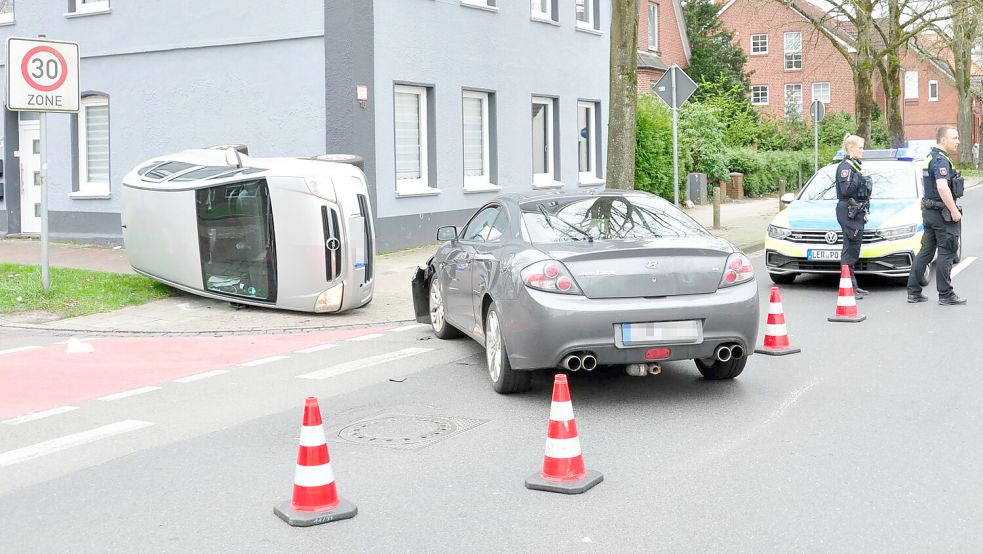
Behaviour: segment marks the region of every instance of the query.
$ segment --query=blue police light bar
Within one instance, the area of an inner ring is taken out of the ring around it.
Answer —
[[[833,158],[833,161],[841,161],[844,159],[845,155],[843,151],[842,150],[838,150],[835,154]]]
[[[906,161],[913,161],[914,159],[913,153],[909,151],[907,147],[897,148],[896,157],[897,160]]]

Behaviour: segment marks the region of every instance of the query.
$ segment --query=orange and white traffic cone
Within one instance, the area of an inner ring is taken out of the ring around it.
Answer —
[[[756,353],[779,356],[801,352],[801,349],[791,347],[786,326],[779,289],[777,286],[772,286],[771,291],[769,310],[766,323],[766,330],[763,347],[754,349]]]
[[[290,525],[305,527],[354,517],[357,513],[356,506],[340,497],[337,492],[318,403],[316,397],[308,397],[305,402],[303,421],[299,439],[299,449],[295,474],[292,500],[275,507],[273,512]]]
[[[828,321],[835,322],[861,322],[865,320],[866,316],[860,314],[856,302],[851,276],[851,271],[849,265],[842,265],[838,296],[836,308],[834,316],[828,317]]]
[[[586,469],[584,463],[566,375],[558,373],[555,377],[543,466],[542,471],[527,478],[525,482],[526,487],[530,489],[569,494],[579,494],[588,490],[603,480],[603,475],[596,471]]]

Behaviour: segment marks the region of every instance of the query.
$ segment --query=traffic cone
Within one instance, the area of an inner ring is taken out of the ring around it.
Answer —
[[[834,316],[828,317],[828,321],[835,322],[861,322],[865,320],[866,316],[860,314],[857,306],[852,283],[850,267],[847,265],[842,265],[839,289],[836,308]]]
[[[791,348],[782,306],[780,292],[778,286],[772,286],[771,291],[769,310],[766,323],[766,331],[763,346],[755,349],[756,353],[779,356],[801,352],[801,348]]]
[[[300,437],[292,500],[274,507],[274,513],[283,520],[292,526],[305,527],[354,517],[358,512],[355,505],[338,496],[337,492],[318,403],[316,397],[308,397],[306,400]]]
[[[566,374],[557,374],[555,377],[543,466],[542,471],[527,478],[525,482],[526,487],[530,489],[569,494],[579,494],[588,490],[603,480],[603,475],[599,472],[585,469]]]

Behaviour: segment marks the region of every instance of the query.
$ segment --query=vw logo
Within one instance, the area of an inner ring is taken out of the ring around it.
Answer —
[[[834,231],[828,231],[825,235],[825,241],[829,244],[836,244],[838,237],[838,233]]]
[[[329,238],[325,243],[326,248],[331,251],[337,251],[340,247],[340,241],[336,238]]]
[[[646,264],[646,268],[649,269],[656,269],[659,263],[655,261],[651,261]]]

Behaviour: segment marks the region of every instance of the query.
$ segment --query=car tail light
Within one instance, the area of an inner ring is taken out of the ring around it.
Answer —
[[[731,286],[752,280],[754,276],[752,266],[750,261],[744,254],[738,253],[734,253],[728,257],[726,265],[719,287],[721,288]]]
[[[522,270],[520,274],[524,284],[533,289],[556,293],[580,295],[582,293],[567,269],[562,263],[554,260],[548,260],[535,263]]]
[[[651,348],[646,350],[645,355],[646,360],[659,360],[668,359],[671,355],[671,348],[665,347],[660,348]]]

